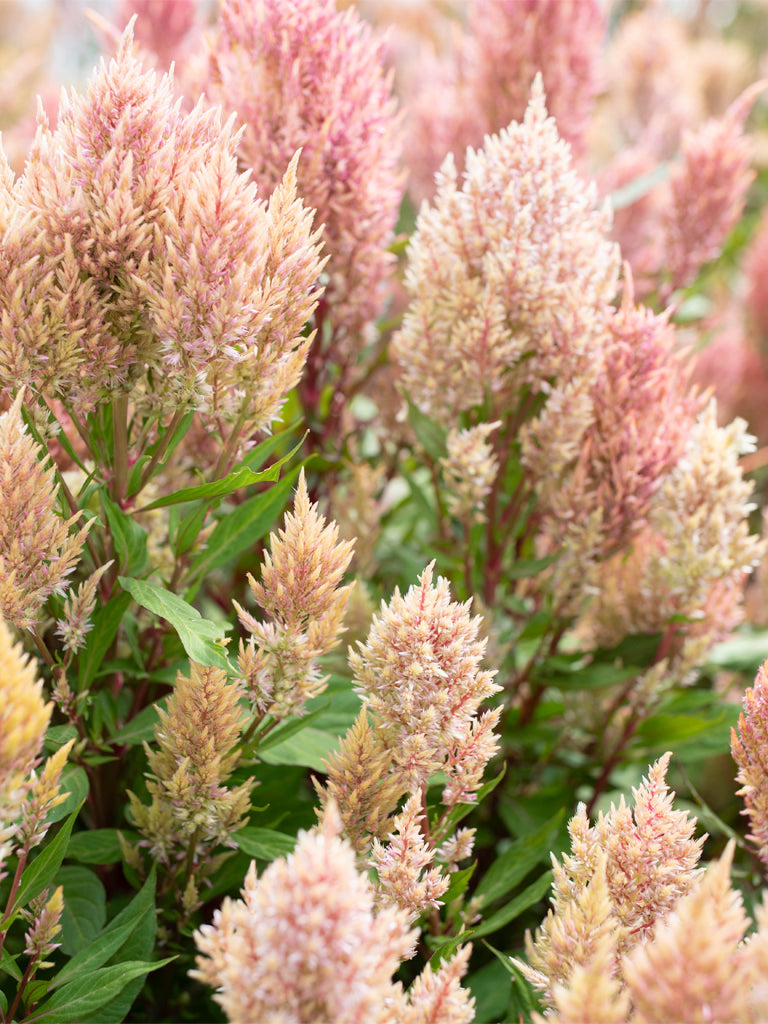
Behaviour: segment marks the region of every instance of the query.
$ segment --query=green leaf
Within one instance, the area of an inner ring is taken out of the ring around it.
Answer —
[[[254,547],[272,527],[283,508],[299,472],[297,467],[264,493],[256,494],[230,511],[220,519],[208,539],[206,548],[198,555],[191,568],[191,574],[197,577],[233,560],[246,549]]]
[[[272,861],[277,858],[292,853],[296,844],[296,837],[291,835],[259,827],[247,826],[236,833],[232,837],[240,849],[250,857],[265,861]]]
[[[194,410],[190,410],[178,423],[170,439],[167,443],[162,461],[156,464],[148,482],[164,468],[173,452],[186,435],[192,423],[194,416]],[[128,480],[126,492],[127,496],[131,497],[139,491],[144,466],[164,441],[164,435],[161,435],[158,439],[149,449],[147,454],[137,461],[132,468]]]
[[[339,742],[339,737],[311,727],[307,727],[268,749],[257,747],[255,754],[260,760],[272,765],[297,765],[310,768],[325,773],[326,769],[324,762],[337,747]]]
[[[73,825],[79,813],[79,806],[62,825],[53,839],[25,869],[22,875],[14,906],[16,908],[25,906],[47,886],[49,886],[59,870],[65,856]]]
[[[179,524],[174,537],[174,546],[177,556],[183,555],[193,547],[198,537],[210,507],[209,502],[200,502],[193,507],[183,518]]]
[[[434,970],[437,970],[439,965],[450,959],[459,947],[465,944],[475,934],[471,929],[449,938],[446,941],[443,936],[438,937],[439,941],[436,945],[434,939],[427,941],[428,947],[436,949],[433,955],[430,959],[430,964]]]
[[[306,433],[290,452],[264,470],[255,471],[244,464],[234,470],[226,477],[220,480],[194,487],[186,488],[167,496],[160,498],[141,508],[142,512],[191,501],[219,499],[252,484],[276,481],[279,477],[280,468],[287,461],[292,458],[302,445],[306,437]]]
[[[155,704],[149,705],[138,712],[124,728],[111,737],[111,743],[122,746],[136,746],[146,741],[151,742],[154,738],[155,728],[159,720],[157,712],[158,705],[164,708],[167,702],[163,700]]]
[[[92,971],[81,972],[76,979],[56,990],[53,996],[35,1011],[34,1022],[50,1021],[56,1024],[81,1024],[87,1015],[103,1006],[121,992],[133,979],[143,977],[173,961],[175,956],[156,962],[130,961]]]
[[[503,897],[517,886],[537,864],[549,861],[549,856],[559,833],[564,814],[561,810],[533,833],[515,842],[493,861],[477,887],[475,897],[482,897],[484,907]]]
[[[708,664],[717,668],[755,672],[768,657],[768,631],[763,630],[759,632],[738,634],[731,638],[716,645],[709,653]]]
[[[553,878],[553,871],[548,871],[527,887],[506,905],[473,930],[475,938],[490,934],[498,930],[515,919],[527,909],[540,901],[550,890]]]
[[[124,590],[128,592],[140,606],[167,620],[175,629],[189,658],[201,665],[217,667],[229,671],[229,666],[223,647],[213,643],[226,635],[224,625],[204,619],[197,610],[177,595],[161,587],[144,580],[138,580],[120,576],[119,581]]]
[[[5,947],[0,955],[0,974],[5,973],[12,977],[15,981],[20,982],[23,976],[22,971],[16,966],[16,960],[22,955],[21,951],[11,956]]]
[[[61,948],[66,955],[71,957],[93,941],[103,927],[106,920],[106,893],[99,879],[92,871],[80,866],[63,866],[57,874],[53,885],[63,885],[64,905],[61,920],[62,931]]]
[[[141,889],[132,900],[107,926],[89,946],[80,950],[62,969],[53,981],[53,988],[64,985],[70,977],[78,976],[80,972],[93,973],[118,953],[125,953],[124,959],[149,956],[156,928],[155,901],[156,868],[153,866],[148,878]],[[148,941],[148,923],[151,927],[151,936]]]
[[[93,626],[87,635],[87,644],[79,656],[79,686],[81,691],[89,688],[104,660],[130,603],[130,595],[121,591],[109,599],[107,603],[98,609],[93,616]]]
[[[81,863],[102,865],[118,863],[122,860],[122,853],[117,829],[96,829],[88,831],[78,832],[72,835],[67,852],[67,858]]]
[[[112,537],[115,551],[118,557],[120,570],[125,573],[141,576],[151,567],[147,547],[147,531],[126,513],[103,492],[101,497]]]
[[[447,433],[445,429],[430,417],[422,412],[411,400],[407,398],[409,423],[418,441],[433,461],[438,462],[446,453],[446,439]]]
[[[506,569],[504,574],[506,579],[521,579],[533,577],[555,562],[561,556],[559,551],[551,555],[536,559],[518,559]]]
[[[59,805],[53,808],[49,813],[46,820],[51,823],[58,821],[70,814],[76,809],[81,807],[88,795],[89,789],[89,782],[87,774],[82,767],[67,763],[63,769],[60,782],[60,794],[68,794],[65,800]]]
[[[541,1010],[536,1001],[532,987],[519,970],[512,962],[509,955],[501,953],[484,940],[483,944],[492,952],[506,972],[517,984],[517,991],[522,1000],[524,1009],[529,1019],[535,1011]]]

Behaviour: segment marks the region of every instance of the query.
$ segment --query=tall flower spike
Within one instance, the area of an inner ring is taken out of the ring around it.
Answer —
[[[339,1024],[386,1024],[396,1018],[392,1008],[402,1002],[402,992],[390,979],[402,960],[413,955],[416,933],[409,928],[405,912],[390,906],[375,910],[373,888],[366,875],[357,870],[354,849],[340,837],[340,822],[334,803],[327,806],[320,824],[310,832],[300,831],[294,853],[271,862],[260,880],[251,864],[240,901],[226,898],[212,925],[204,925],[194,935],[200,955],[193,976],[217,989],[215,997],[232,1024],[247,1024],[254,1021],[333,1021]]]
[[[6,197],[9,210],[0,262],[0,386],[26,382],[48,395],[62,395],[85,411],[119,391],[132,390],[134,402],[169,412],[188,402],[220,424],[238,420],[252,430],[268,423],[300,375],[309,342],[301,333],[317,299],[317,279],[322,266],[317,235],[311,235],[311,215],[296,197],[294,163],[268,206],[257,200],[255,186],[239,174],[234,153],[238,140],[231,120],[222,126],[220,111],[204,109],[202,102],[188,115],[174,98],[172,77],[144,71],[133,53],[132,26],[128,26],[114,59],[97,70],[86,96],[64,94],[55,131],[42,120],[25,172]]]
[[[294,511],[286,514],[284,529],[270,535],[270,551],[265,554],[261,582],[248,575],[251,592],[272,621],[263,623],[233,601],[241,623],[252,634],[248,644],[241,643],[239,665],[248,695],[257,709],[283,717],[288,714],[300,714],[307,699],[322,691],[325,681],[317,672],[315,660],[334,647],[343,628],[343,617],[352,583],[343,587],[339,585],[352,557],[354,541],[338,542],[338,528],[335,523],[327,524],[309,498],[302,469],[294,501]]]
[[[232,833],[244,825],[250,806],[251,779],[229,789],[226,784],[239,759],[237,747],[243,721],[239,701],[242,695],[240,687],[228,681],[225,671],[192,663],[189,677],[179,675],[165,711],[158,710],[159,722],[155,729],[158,751],[145,747],[152,775],[147,778],[147,787],[152,800],[150,806],[144,806],[134,794],[129,792],[132,817],[145,838],[139,844],[150,848],[153,857],[168,866],[184,859],[190,840],[195,843],[195,857],[199,864],[207,850],[216,845],[234,846]]]
[[[393,818],[386,845],[374,838],[370,865],[376,869],[382,898],[403,909],[411,920],[416,920],[427,907],[438,907],[450,883],[450,879],[434,864],[435,852],[426,842],[420,826],[423,815],[420,791],[411,795],[400,813]]]
[[[19,803],[24,794],[24,780],[37,762],[54,705],[44,703],[41,680],[37,679],[34,662],[24,657],[21,645],[14,645],[9,629],[0,617],[0,839],[2,839],[2,825],[15,817]]]
[[[742,786],[738,794],[744,797],[745,808],[743,812],[748,818],[750,829],[748,838],[757,845],[759,858],[768,868],[768,660],[761,665],[752,687],[747,688],[743,700],[743,709],[739,716],[738,731],[731,730],[731,748],[733,757],[738,767],[737,780]]]
[[[425,65],[411,107],[411,127],[407,144],[408,167],[412,168],[411,189],[418,199],[432,195],[435,172],[447,152],[452,152],[461,170],[465,148],[481,146],[484,137],[523,117],[534,77],[540,71],[560,134],[577,153],[581,153],[599,84],[598,60],[605,23],[604,7],[596,0],[473,0],[467,6],[467,32],[459,42],[456,53],[440,67]]]
[[[670,273],[666,294],[691,283],[700,267],[718,254],[727,235],[741,216],[748,189],[754,177],[750,168],[751,148],[749,140],[743,133],[744,123],[755,99],[768,85],[765,81],[754,84],[733,103],[723,118],[710,121],[695,133],[688,134],[683,141],[683,163],[673,170],[670,180],[670,201],[662,223],[664,234],[664,248]]]
[[[397,774],[392,772],[393,752],[386,747],[377,731],[371,728],[364,706],[357,718],[326,763],[327,781],[323,788],[315,779],[315,786],[324,807],[330,798],[335,801],[342,820],[345,837],[351,842],[358,854],[368,849],[372,837],[383,839],[390,815],[403,793],[404,784]]]
[[[446,766],[455,750],[469,743],[476,725],[479,705],[500,689],[492,680],[494,672],[479,669],[486,642],[477,639],[480,618],[470,618],[469,603],[460,605],[451,601],[448,581],[440,576],[433,585],[433,561],[422,573],[418,586],[412,587],[404,598],[396,589],[389,606],[382,602],[381,614],[373,619],[367,642],[348,655],[357,687],[371,711],[383,741],[393,753],[396,770],[401,773],[407,789],[416,790],[435,771]]]
[[[214,36],[205,93],[214,101],[236,110],[246,129],[239,152],[244,166],[251,168],[261,191],[270,193],[296,149],[302,150],[298,172],[300,192],[315,211],[330,258],[327,269],[329,279],[324,305],[333,328],[340,329],[335,357],[354,358],[364,339],[363,329],[381,313],[382,285],[394,261],[389,251],[398,214],[403,182],[398,168],[399,142],[390,77],[384,73],[384,46],[353,9],[337,12],[334,0],[223,0],[218,31]]]
[[[623,963],[623,972],[634,1008],[633,1021],[643,1024],[676,1020],[746,1021],[762,1018],[767,1007],[764,999],[761,1014],[755,1019],[749,1011],[750,974],[748,961],[735,955],[749,924],[740,893],[730,887],[730,874],[734,845],[732,840],[719,860],[711,865],[695,889],[677,903],[672,914],[659,924],[653,940],[636,948]]]
[[[534,473],[541,506],[548,511],[548,529],[561,544],[595,512],[600,514],[600,558],[625,548],[647,522],[653,498],[683,452],[702,402],[690,383],[679,353],[675,351],[675,334],[666,314],[658,315],[634,303],[631,269],[625,264],[625,290],[621,308],[607,318],[603,370],[592,386],[590,418],[583,432],[577,459],[562,474],[552,472],[553,451],[558,468],[562,460],[557,457],[564,417],[548,404],[541,416],[524,428],[523,452],[526,466]]]
[[[423,206],[409,247],[406,285],[412,300],[391,348],[401,371],[402,386],[421,410],[451,427],[457,414],[478,404],[490,393],[499,408],[515,407],[514,395],[526,384],[539,393],[553,380],[592,381],[599,373],[605,317],[616,287],[618,249],[606,239],[610,214],[596,209],[596,194],[575,172],[569,147],[559,138],[554,121],[547,115],[541,79],[536,78],[524,120],[487,139],[481,152],[469,152],[462,185],[451,157],[442,166],[433,207]]]
[[[699,876],[697,866],[705,837],[694,841],[695,819],[688,820],[688,813],[673,809],[674,794],[670,792],[664,779],[671,754],[666,754],[650,768],[647,778],[634,793],[634,811],[623,800],[590,826],[583,803],[569,824],[572,854],[564,854],[562,865],[553,858],[553,907],[533,940],[526,936],[527,966],[521,967],[535,986],[544,992],[551,1006],[554,983],[567,985],[576,962],[585,966],[594,953],[599,936],[588,923],[576,930],[573,921],[585,921],[587,911],[602,923],[602,931],[613,935],[617,959],[642,939],[649,939],[679,898],[689,892]],[[594,887],[602,892],[601,874],[604,879],[605,900],[586,893]]]
[[[90,523],[70,533],[79,516],[64,520],[55,511],[58,488],[55,482],[55,468],[51,465],[45,466],[47,456],[27,432],[21,416],[23,388],[11,408],[0,417],[0,563],[0,614],[18,628],[34,628],[45,601],[52,593],[64,593],[67,578],[77,563]]]

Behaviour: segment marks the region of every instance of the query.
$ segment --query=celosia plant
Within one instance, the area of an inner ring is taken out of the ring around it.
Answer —
[[[706,4],[693,27],[671,13],[542,0],[388,8],[345,0],[221,0],[203,41],[201,4],[120,4],[118,31],[95,17],[112,56],[38,120],[25,167],[0,159],[0,1024],[156,1020],[404,1024],[539,1021],[759,1020],[765,1017],[766,911],[760,904],[765,864],[764,671],[746,695],[733,743],[749,826],[741,842],[738,796],[722,766],[743,669],[766,654],[764,581],[742,593],[766,546],[749,531],[765,489],[751,428],[693,385],[692,355],[714,332],[760,324],[760,243],[742,260],[767,184],[744,123],[751,106],[760,132],[756,53],[737,74],[733,55],[758,33],[736,4],[728,44],[717,45]],[[691,812],[675,808],[667,782],[667,751],[675,750],[676,786],[713,838],[696,838]],[[400,104],[411,138],[403,165],[390,62],[396,63]],[[552,885],[554,906],[534,938],[524,939]],[[20,67],[0,20],[0,69]],[[708,373],[717,390],[735,376],[717,365],[721,334]],[[409,173],[412,193],[435,196],[417,212],[402,192]],[[26,107],[5,77],[4,112]],[[399,20],[386,41],[365,19]],[[765,405],[757,372],[749,409]],[[430,38],[440,74],[418,41]],[[580,803],[566,834],[564,810]]]

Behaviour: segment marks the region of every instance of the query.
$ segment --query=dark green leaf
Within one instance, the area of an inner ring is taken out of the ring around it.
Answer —
[[[250,857],[265,861],[270,861],[293,852],[296,842],[296,837],[287,834],[253,826],[248,826],[235,833],[233,837],[240,849]]]
[[[254,547],[272,527],[285,505],[299,471],[297,467],[267,491],[253,496],[220,519],[208,539],[206,547],[196,558],[191,571],[194,576],[206,575],[212,569],[226,564],[234,559],[246,549]]]
[[[493,861],[477,887],[474,897],[482,897],[484,906],[502,898],[519,884],[537,864],[549,861],[549,855],[555,844],[565,812],[560,811],[533,833],[518,840]]]
[[[154,895],[157,870],[153,867],[147,880],[133,899],[107,926],[103,931],[88,947],[81,950],[63,967],[54,980],[53,988],[63,985],[70,979],[79,976],[81,972],[93,973],[119,952],[125,952],[123,959],[150,955],[147,946],[147,924],[151,924],[151,932],[154,937],[156,924]],[[140,938],[139,947],[135,945]],[[150,937],[150,950],[152,941]]]
[[[61,865],[65,856],[72,829],[80,809],[79,806],[61,826],[53,839],[25,869],[22,875],[14,906],[16,908],[25,906],[45,888],[50,885]]]
[[[135,746],[147,741],[151,742],[154,738],[154,733],[158,720],[157,709],[158,705],[154,704],[146,707],[136,714],[131,721],[111,738],[112,743],[123,746]],[[158,706],[165,707],[166,701],[160,701]]]
[[[80,863],[101,865],[119,863],[123,857],[116,829],[96,829],[91,831],[78,832],[72,835],[67,852],[67,859],[72,859]]]
[[[147,547],[147,531],[126,513],[103,492],[101,497],[118,559],[120,572],[141,576],[151,567]]]
[[[103,927],[106,920],[106,896],[105,891],[99,879],[92,871],[80,866],[63,866],[57,874],[53,885],[63,885],[64,905],[61,920],[62,931],[61,948],[66,955],[71,957],[93,941]]]
[[[87,636],[86,646],[79,656],[79,687],[81,691],[89,688],[94,679],[110,647],[130,603],[130,596],[123,591],[111,597],[108,602],[97,610],[93,617],[93,626]]]
[[[549,891],[552,883],[553,875],[552,870],[547,872],[528,886],[506,905],[474,929],[474,936],[478,938],[492,933],[514,920],[527,909],[540,901]]]
[[[445,940],[441,935],[437,944],[434,939],[427,940],[427,944],[436,950],[430,960],[430,964],[434,970],[437,970],[439,965],[450,959],[454,954],[458,948],[468,942],[474,934],[473,930],[469,930]]]
[[[339,737],[313,728],[310,726],[266,750],[258,746],[255,754],[260,760],[273,765],[298,765],[314,769],[320,772],[326,772],[324,762],[337,747],[339,742]]]
[[[130,961],[92,971],[80,972],[75,980],[57,989],[53,996],[35,1011],[34,1022],[49,1021],[56,1024],[80,1024],[89,1014],[103,1006],[121,992],[133,979],[142,977],[173,961],[175,956],[154,963]]]
[[[119,583],[134,599],[141,606],[166,620],[174,627],[189,658],[201,665],[217,667],[228,671],[229,667],[224,648],[214,642],[224,637],[225,629],[222,624],[203,619],[197,610],[177,595],[161,587],[144,580],[138,580],[120,576]]]

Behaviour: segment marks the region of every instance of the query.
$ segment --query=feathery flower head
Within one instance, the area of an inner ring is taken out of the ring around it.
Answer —
[[[326,303],[333,325],[342,328],[348,357],[355,354],[360,344],[360,331],[380,314],[383,284],[394,258],[386,251],[392,240],[401,198],[398,131],[390,77],[384,71],[384,45],[353,9],[338,13],[332,0],[224,0],[219,25],[212,43],[205,92],[211,99],[237,111],[245,130],[239,156],[265,194],[270,194],[296,149],[303,150],[298,172],[300,191],[307,204],[315,209],[329,258]]]
[[[685,449],[655,495],[649,512],[647,528],[635,539],[633,550],[627,557],[617,555],[601,566],[600,588],[585,617],[595,643],[609,646],[629,634],[664,632],[672,621],[679,621],[679,638],[697,635],[704,648],[729,634],[744,614],[741,605],[743,581],[764,550],[765,543],[749,533],[752,485],[743,479],[738,457],[754,447],[743,420],[736,419],[725,428],[718,427],[714,399],[700,414],[689,435]]]
[[[670,275],[666,293],[690,284],[703,264],[719,254],[725,238],[741,216],[747,192],[755,174],[750,170],[751,148],[750,140],[744,133],[744,124],[755,99],[766,88],[767,82],[758,82],[745,91],[730,107],[722,118],[710,120],[699,129],[684,136],[682,147],[683,162],[673,169],[669,183],[669,200],[662,221],[666,262]]]
[[[335,802],[343,824],[344,835],[352,844],[357,853],[362,853],[368,849],[371,837],[383,839],[390,824],[390,815],[404,791],[404,783],[393,770],[393,752],[385,746],[377,730],[372,729],[364,706],[357,718],[326,763],[327,781],[323,787],[315,779],[315,787],[324,807],[331,797]]]
[[[339,585],[352,557],[354,541],[338,541],[338,525],[327,522],[318,512],[316,503],[310,503],[302,469],[292,512],[286,513],[284,529],[270,535],[270,551],[265,554],[261,582],[248,575],[251,592],[272,621],[260,622],[237,603],[233,602],[241,623],[252,634],[247,644],[240,644],[239,666],[248,695],[257,709],[283,717],[288,714],[300,714],[306,700],[322,691],[325,681],[318,673],[314,660],[334,647],[343,628],[343,617],[352,584],[343,587]]]
[[[474,0],[469,9],[468,28],[474,43],[473,91],[487,119],[488,130],[495,131],[523,117],[534,78],[540,71],[548,98],[549,109],[557,124],[559,134],[577,154],[583,152],[586,134],[600,82],[599,62],[602,39],[606,24],[605,5],[594,0]]]
[[[739,716],[738,731],[731,729],[731,751],[738,768],[737,780],[742,786],[738,793],[744,797],[745,808],[743,812],[748,818],[750,829],[748,838],[756,844],[760,858],[768,868],[768,660],[759,669],[753,685],[746,690],[743,700],[743,709]]]
[[[550,530],[562,544],[574,527],[580,530],[593,513],[600,513],[600,550],[593,553],[602,558],[626,547],[648,520],[653,498],[683,452],[701,404],[674,347],[674,330],[666,314],[658,315],[634,303],[631,271],[626,264],[625,291],[621,307],[607,318],[602,370],[589,391],[589,420],[579,440],[577,430],[581,408],[574,399],[579,393],[572,384],[565,385],[575,415],[563,417],[559,402],[550,410],[551,400],[538,418],[523,429],[523,461],[533,471],[540,500],[551,521]],[[578,448],[578,455],[564,478],[557,472],[566,454]],[[567,427],[571,426],[571,439],[564,449],[560,441]]]
[[[765,1019],[768,1003],[765,987],[765,972],[768,961],[768,915],[765,903],[757,908],[757,930],[744,942],[744,937],[750,923],[740,893],[730,886],[730,873],[735,843],[731,840],[719,860],[711,864],[686,894],[680,897],[656,925],[653,935],[644,935],[623,958],[617,961],[610,935],[602,936],[587,958],[577,964],[566,981],[554,983],[549,1001],[556,1012],[534,1017],[536,1024],[551,1020],[564,1024],[588,1021],[592,1024],[660,1024],[670,1021],[726,1021],[743,1024]]]
[[[424,61],[409,110],[410,129],[407,141],[407,163],[411,172],[410,191],[419,199],[433,195],[434,176],[445,155],[450,151],[462,171],[465,149],[482,145],[485,136],[523,118],[534,78],[540,72],[560,134],[576,152],[581,154],[599,83],[598,61],[605,22],[604,6],[595,0],[472,0],[467,9],[467,33],[458,41],[455,53],[440,61]]]
[[[172,78],[145,71],[132,52],[132,25],[128,25],[114,60],[101,64],[85,96],[64,94],[55,131],[42,120],[24,175],[11,187],[5,181],[7,216],[2,254],[0,384],[25,382],[50,395],[62,395],[84,410],[120,391],[133,390],[133,400],[169,411],[186,402],[227,421],[241,417],[252,428],[268,423],[301,372],[309,341],[300,335],[317,299],[316,282],[321,268],[316,237],[310,233],[311,216],[296,197],[294,162],[268,205],[257,201],[255,186],[238,172],[234,153],[238,139],[231,120],[222,126],[220,112],[198,105],[188,115],[174,98]]]
[[[215,845],[233,845],[232,834],[242,826],[250,807],[251,780],[231,788],[226,784],[239,759],[238,743],[244,718],[239,703],[242,692],[238,684],[229,681],[224,670],[192,663],[189,676],[179,675],[166,709],[159,709],[155,735],[159,750],[145,747],[152,776],[147,777],[147,787],[152,800],[150,807],[143,805],[135,795],[129,792],[133,820],[145,837],[139,844],[150,848],[153,857],[170,866],[174,856],[184,857],[191,837],[195,837],[198,860],[202,859],[202,851]]]
[[[396,768],[408,782],[406,789],[415,790],[437,769],[445,768],[450,778],[456,769],[457,752],[472,747],[479,726],[477,714],[480,703],[500,689],[492,682],[493,672],[480,669],[486,641],[477,640],[480,618],[470,618],[469,602],[461,605],[451,601],[448,581],[440,576],[433,585],[434,561],[422,572],[418,586],[413,586],[403,598],[397,588],[388,606],[382,602],[381,614],[373,619],[367,642],[348,655],[358,690],[371,711],[386,746],[392,750]],[[493,737],[480,753],[487,755],[479,774],[495,748]],[[492,727],[498,716],[487,722]]]
[[[378,878],[380,898],[403,909],[414,922],[428,906],[438,907],[450,883],[450,877],[434,864],[435,850],[426,842],[420,824],[424,816],[421,794],[418,790],[410,796],[402,809],[392,820],[386,844],[374,838],[370,865],[375,868]]]
[[[59,885],[49,897],[47,888],[31,903],[32,925],[25,935],[25,954],[31,957],[38,970],[52,966],[53,964],[44,962],[44,958],[61,945],[56,940],[61,930],[60,920],[64,907],[63,886]]]
[[[730,875],[734,844],[731,840],[721,858],[710,866],[697,885],[676,903],[673,911],[659,923],[652,940],[636,946],[621,966],[634,1009],[632,1020],[638,1023],[675,1020],[750,1021],[763,1018],[768,1005],[763,997],[757,1016],[752,1015],[751,996],[760,976],[755,967],[764,965],[768,934],[763,930],[750,945],[741,946],[749,922],[740,893],[731,888]]]
[[[447,455],[441,461],[446,479],[447,495],[446,499],[449,510],[459,519],[466,520],[483,521],[485,500],[491,489],[499,468],[498,461],[487,438],[502,424],[499,420],[489,424],[485,422],[463,430],[452,427],[446,440]]]
[[[633,947],[642,938],[652,936],[658,921],[664,918],[679,898],[690,890],[699,875],[697,868],[704,839],[693,840],[696,820],[673,808],[674,794],[669,791],[665,777],[671,754],[666,754],[650,768],[639,789],[633,790],[634,808],[628,808],[623,798],[590,827],[583,803],[569,824],[572,853],[563,855],[562,865],[553,858],[553,907],[534,938],[526,937],[527,964],[521,967],[533,985],[546,993],[551,1003],[553,983],[566,984],[577,962],[584,966],[593,955],[601,934],[613,933],[617,957]],[[575,920],[582,921],[583,927],[573,929]]]
[[[10,409],[0,416],[0,572],[0,615],[20,628],[34,628],[44,603],[51,593],[64,593],[67,578],[78,561],[90,524],[70,533],[79,516],[64,520],[55,511],[58,488],[53,465],[45,466],[47,455],[26,431],[21,414],[23,388]]]
[[[488,392],[506,402],[526,383],[536,392],[547,390],[553,380],[592,379],[599,372],[601,342],[607,308],[615,290],[618,265],[616,246],[608,241],[609,214],[596,208],[595,188],[587,187],[574,170],[568,145],[560,139],[553,119],[547,116],[540,76],[536,78],[524,120],[487,139],[481,152],[469,152],[462,186],[450,156],[441,169],[433,207],[423,206],[409,247],[406,284],[412,300],[393,342],[393,354],[400,368],[403,388],[423,412],[450,426],[458,414],[478,404]]]
[[[407,994],[407,1005],[403,1006],[395,1018],[398,1024],[427,1024],[431,1022],[442,1024],[471,1024],[475,1019],[475,999],[459,984],[467,969],[472,949],[471,943],[460,947],[450,959],[442,962],[437,971],[428,963],[411,985]]]
[[[339,1024],[385,1023],[393,1019],[393,1006],[402,1001],[402,992],[390,979],[402,960],[413,954],[416,935],[402,910],[389,905],[376,910],[374,889],[367,876],[357,870],[355,853],[349,843],[340,837],[340,820],[334,804],[328,804],[319,825],[309,832],[300,831],[294,853],[272,862],[258,880],[253,863],[246,877],[241,900],[225,899],[212,924],[202,926],[194,935],[200,955],[193,976],[218,989],[215,998],[233,1024],[257,1021],[333,1021]]]
[[[25,658],[21,644],[14,644],[4,620],[0,619],[0,823],[15,817],[18,802],[23,795],[23,781],[37,762],[54,705],[44,702],[41,680],[37,679],[34,660]]]

